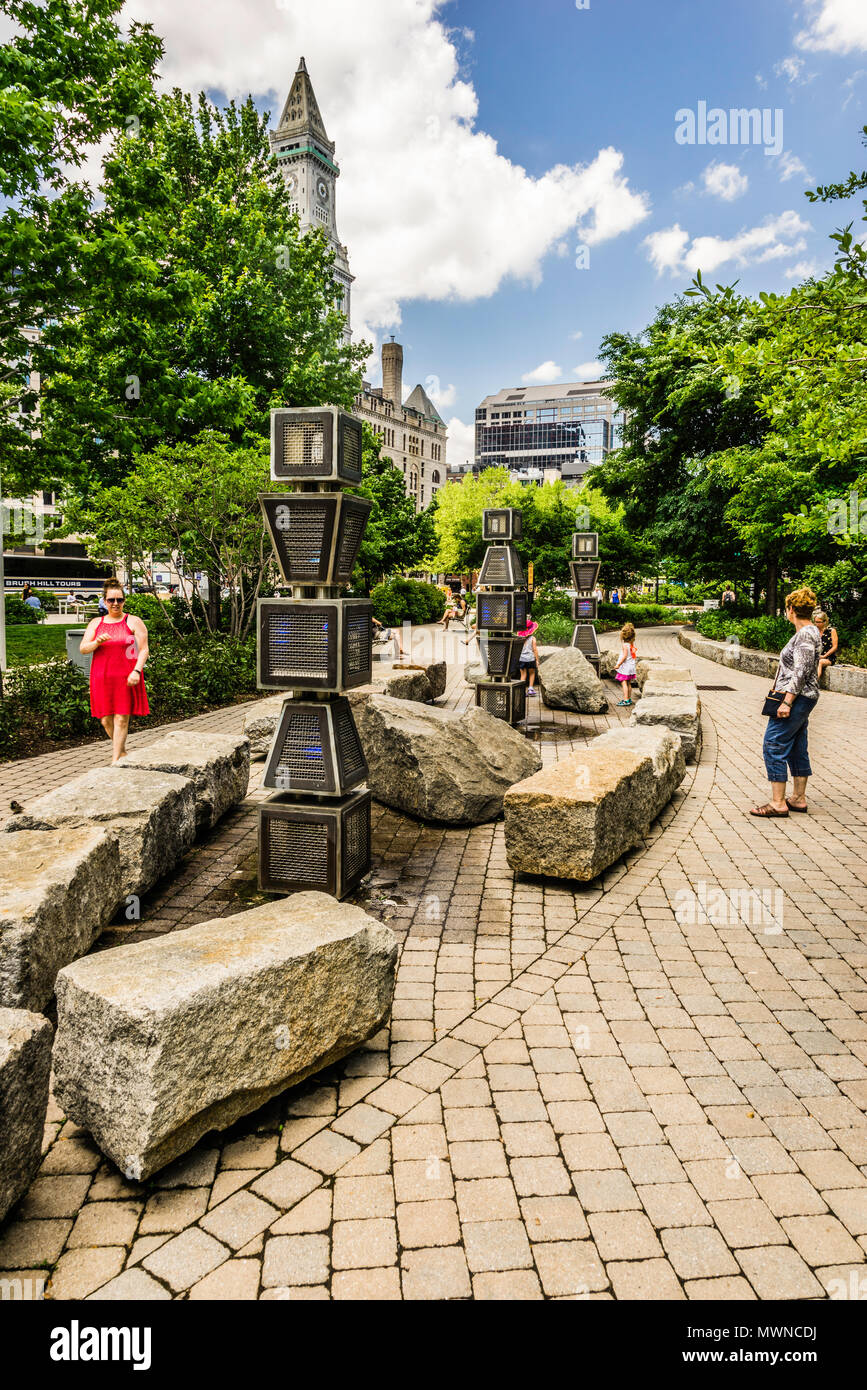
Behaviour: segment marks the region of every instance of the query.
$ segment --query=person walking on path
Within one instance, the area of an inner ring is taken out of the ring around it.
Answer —
[[[615,671],[615,679],[622,683],[625,698],[618,701],[618,706],[632,707],[631,690],[631,684],[635,678],[636,672],[636,649],[634,645],[635,631],[634,627],[631,623],[627,623],[621,629],[620,636],[622,644],[621,657]]]
[[[818,670],[822,645],[819,629],[812,620],[817,598],[811,589],[804,587],[786,596],[786,616],[795,628],[794,634],[782,651],[772,694],[782,694],[773,713],[769,715],[763,745],[763,754],[771,792],[771,802],[752,808],[750,815],[766,818],[786,818],[790,811],[803,813],[807,811],[806,793],[807,781],[812,772],[808,751],[808,721],[819,697]],[[792,774],[794,786],[792,798],[786,797],[787,765]]]
[[[519,660],[519,668],[521,680],[528,684],[527,695],[537,697],[539,692],[535,689],[534,683],[538,674],[538,649],[535,634],[538,629],[538,623],[530,618],[524,629],[520,630],[518,636],[525,639]]]
[[[79,646],[82,654],[93,653],[90,674],[90,696],[91,714],[100,720],[112,743],[112,766],[126,754],[126,741],[131,714],[144,717],[150,713],[142,672],[149,655],[148,634],[144,622],[137,616],[123,614],[125,596],[119,580],[113,578],[105,582],[103,594],[109,614],[92,619]]]
[[[821,654],[818,666],[818,677],[820,680],[824,670],[836,663],[839,646],[839,638],[837,630],[831,625],[827,613],[821,610],[817,610],[813,615],[813,620],[819,632],[821,640]]]

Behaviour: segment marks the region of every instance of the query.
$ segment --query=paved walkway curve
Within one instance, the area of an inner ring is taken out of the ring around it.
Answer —
[[[864,1297],[867,1292],[867,1026],[865,716],[857,699],[824,693],[811,723],[814,766],[810,814],[767,823],[745,815],[765,789],[760,754],[762,681],[691,655],[665,629],[639,633],[639,651],[690,666],[703,690],[704,746],[701,761],[644,844],[592,886],[515,879],[506,865],[502,823],[460,831],[422,825],[383,809],[376,820],[377,872],[363,904],[397,930],[402,946],[392,1026],[357,1053],[222,1135],[212,1135],[148,1185],[129,1184],[55,1108],[49,1114],[43,1170],[0,1239],[0,1268],[26,1270],[48,1262],[54,1298],[763,1298]],[[211,843],[194,852],[181,875],[149,901],[141,923],[114,929],[106,945],[240,909],[232,887],[249,879],[256,791]],[[613,707],[607,719],[557,715],[540,743],[545,761],[559,757],[622,715]],[[457,708],[470,699],[455,670],[446,697]]]

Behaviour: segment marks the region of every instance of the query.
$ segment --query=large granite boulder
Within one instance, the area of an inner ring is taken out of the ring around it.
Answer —
[[[605,690],[591,663],[577,649],[563,648],[541,659],[539,667],[539,682],[544,703],[550,708],[570,710],[580,713],[600,713],[608,709],[609,703]]]
[[[636,662],[636,683],[639,689],[643,689],[646,680],[668,683],[694,683],[693,673],[687,668],[667,664],[662,662],[657,658],[642,658]]]
[[[279,694],[257,702],[248,709],[244,721],[244,735],[248,738],[250,745],[250,757],[254,759],[267,757],[286,696]]]
[[[197,825],[199,829],[209,829],[233,806],[242,801],[247,794],[250,766],[250,740],[245,736],[184,731],[167,734],[157,742],[141,750],[127,755],[117,766],[175,773],[194,782]]]
[[[0,837],[0,883],[4,884],[0,912],[0,1007],[43,1011],[53,997],[56,975],[61,968],[86,953],[111,918],[121,898],[121,870],[117,839],[96,826],[72,829],[22,832]]]
[[[0,1008],[0,1222],[28,1189],[40,1165],[42,1141],[48,1102],[53,1030],[47,1019],[36,1013],[19,1009]]]
[[[677,733],[680,738],[686,762],[692,762],[697,758],[701,744],[701,701],[695,684],[691,682],[672,681],[666,682],[648,679],[643,687],[641,700],[630,717],[629,726],[640,727],[663,726]]]
[[[144,1179],[192,1147],[209,1130],[226,1128],[282,1091],[347,1054],[382,1028],[391,1008],[398,948],[392,931],[359,909],[317,892],[304,891],[233,916],[205,922],[181,932],[95,954],[69,966],[57,976],[58,1026],[54,1057],[56,1098],[67,1115],[90,1132],[100,1148],[131,1178]]]
[[[445,660],[428,663],[425,669],[431,691],[430,699],[436,700],[442,697],[446,692],[447,680],[447,664]]]
[[[373,694],[356,708],[356,720],[369,770],[367,780],[375,800],[424,820],[445,821],[458,825],[475,824],[493,819],[501,813],[505,791],[540,766],[539,750],[506,723],[475,707],[460,714]]]
[[[609,678],[613,679],[620,656],[619,648],[616,652],[608,648],[600,648],[599,659],[597,666],[597,673],[601,679]]]
[[[6,832],[100,826],[118,838],[121,875],[120,896],[141,895],[177,863],[194,841],[196,830],[195,786],[190,779],[167,773],[117,766],[95,769],[65,783],[32,802],[3,827]]]
[[[479,660],[475,660],[464,663],[464,678],[466,683],[472,686],[476,685],[480,681],[487,678],[488,673],[486,667]]]
[[[407,668],[393,667],[393,673],[382,684],[382,693],[396,699],[426,703],[432,699],[432,690],[425,668]]]
[[[646,836],[649,826],[663,808],[684,776],[684,761],[677,737],[667,730],[612,730],[587,744],[586,749],[558,761],[508,790],[504,800],[507,861],[514,870],[529,874],[586,881],[596,877]]]

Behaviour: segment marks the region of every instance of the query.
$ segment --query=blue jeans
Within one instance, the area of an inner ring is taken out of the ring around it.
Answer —
[[[787,763],[793,777],[809,777],[812,773],[808,752],[807,726],[809,717],[817,702],[798,694],[793,703],[790,716],[781,718],[769,716],[763,744],[763,754],[769,782],[785,783],[787,779]]]

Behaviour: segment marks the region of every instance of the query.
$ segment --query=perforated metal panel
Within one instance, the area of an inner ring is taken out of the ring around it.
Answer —
[[[479,576],[479,585],[497,587],[525,587],[525,577],[520,558],[512,545],[492,545],[485,554]]]
[[[339,783],[344,789],[355,785],[366,777],[368,769],[361,742],[349,702],[344,700],[338,700],[332,705],[334,738],[337,753],[339,772]]]
[[[288,791],[295,788],[326,791],[332,789],[334,782],[327,743],[327,718],[311,706],[289,707],[285,711],[276,737],[279,744],[279,751],[273,773],[275,786]]]
[[[598,554],[598,533],[592,532],[575,532],[572,537],[572,558],[576,560],[588,558],[596,558]]]
[[[342,685],[348,688],[367,682],[372,676],[372,605],[362,603],[349,606],[345,609],[344,628],[343,675]]]
[[[340,599],[332,600],[263,599],[258,603],[258,683],[262,688],[334,691],[366,683],[372,675],[372,607],[368,600]]]
[[[489,676],[496,677],[506,677],[517,680],[519,673],[519,659],[525,640],[519,637],[498,637],[482,633],[479,638],[483,666]]]
[[[579,597],[572,600],[572,617],[574,621],[584,621],[595,620],[597,617],[597,599],[590,597]]]
[[[300,408],[275,410],[271,412],[271,477],[275,480],[301,480],[358,483],[361,479],[361,423],[348,414],[334,407],[316,409]]]
[[[521,539],[522,533],[522,512],[518,509],[510,508],[506,509],[483,509],[483,539],[495,541],[509,541]]]
[[[505,633],[513,633],[526,625],[527,601],[526,591],[510,592],[489,592],[479,590],[477,594],[477,626],[479,630],[493,630]]]
[[[602,563],[598,561],[573,561],[569,563],[573,584],[581,597],[590,597],[597,583]]]
[[[288,584],[341,584],[349,582],[372,505],[369,500],[344,496],[340,493],[317,493],[287,492],[260,495],[259,500],[283,579]]]
[[[278,795],[259,807],[259,886],[263,891],[288,892],[303,888],[316,888],[341,898],[351,893],[370,866],[370,821],[371,793],[366,790],[352,793],[330,804]]]
[[[523,681],[518,680],[501,683],[478,682],[476,686],[476,705],[494,717],[513,724],[523,721],[526,714],[526,686]]]
[[[599,650],[596,632],[593,626],[588,623],[577,624],[574,630],[571,646],[580,651],[589,659],[599,659]]]

